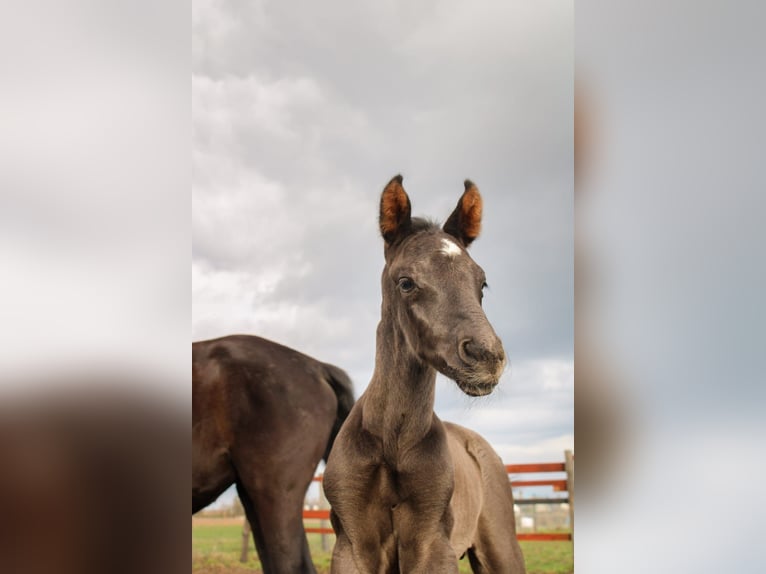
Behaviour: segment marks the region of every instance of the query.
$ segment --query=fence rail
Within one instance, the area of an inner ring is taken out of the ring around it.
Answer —
[[[534,463],[506,465],[506,472],[511,475],[528,474],[566,473],[566,479],[548,479],[518,480],[510,479],[512,488],[516,489],[530,487],[550,486],[554,492],[567,492],[567,497],[533,498],[515,498],[515,505],[557,504],[568,503],[570,520],[570,532],[529,532],[517,533],[517,539],[524,541],[572,541],[574,530],[574,456],[572,451],[567,450],[564,454],[566,461],[559,463]],[[305,532],[322,534],[322,550],[329,551],[329,541],[328,536],[335,533],[329,526],[330,511],[328,507],[320,509],[303,509],[303,520],[321,520],[320,526],[304,526]],[[241,562],[246,562],[250,540],[249,524],[246,519],[243,530]],[[327,506],[323,491],[320,485],[320,494],[323,506]],[[314,477],[313,481],[322,483],[322,475]]]
[[[570,515],[570,532],[554,533],[546,533],[530,532],[517,534],[518,540],[534,540],[541,541],[564,540],[573,540],[574,522],[574,457],[572,451],[565,451],[565,461],[560,463],[534,463],[505,465],[508,474],[516,475],[520,474],[567,473],[567,479],[511,480],[511,486],[515,489],[530,487],[551,486],[554,492],[567,492],[568,496],[564,497],[516,499],[515,504],[519,505],[568,503]],[[330,509],[311,510],[305,509],[303,513],[303,519],[329,521],[330,517]],[[304,528],[307,533],[334,534],[333,528],[323,526],[317,527],[309,526]],[[313,481],[321,483],[324,478],[321,475],[314,477]]]

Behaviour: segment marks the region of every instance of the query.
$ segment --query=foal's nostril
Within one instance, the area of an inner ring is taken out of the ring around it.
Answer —
[[[484,346],[472,339],[465,339],[460,342],[458,349],[458,353],[461,360],[467,365],[474,365],[480,362],[489,364],[493,363],[504,366],[505,360],[505,354],[502,346],[488,347]]]
[[[472,364],[478,362],[482,357],[483,351],[480,345],[477,345],[473,339],[464,339],[459,345],[459,353],[461,360],[467,364]]]

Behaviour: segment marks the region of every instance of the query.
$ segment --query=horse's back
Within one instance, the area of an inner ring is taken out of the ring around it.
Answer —
[[[485,570],[495,572],[521,573],[525,571],[523,557],[516,538],[513,494],[504,464],[489,443],[478,433],[453,423],[445,423],[451,452],[455,466],[455,489],[451,506],[456,520],[451,541],[457,553],[468,550],[473,559],[484,564]]]
[[[229,437],[232,441],[258,431],[266,436],[304,430],[313,436],[329,435],[335,421],[340,399],[345,395],[335,387],[351,386],[344,372],[336,367],[332,367],[298,351],[260,337],[247,335],[233,335],[217,339],[193,343],[193,419],[195,423],[212,415],[226,420],[219,420],[217,426],[221,430],[232,429]],[[346,377],[337,383],[339,373]],[[346,394],[354,401],[350,389]]]
[[[283,378],[288,376],[295,377],[298,384],[310,385],[326,376],[325,364],[294,349],[266,339],[252,335],[233,335],[205,341],[200,341],[192,343],[192,361],[194,367],[203,368],[212,364],[248,366],[260,373]]]
[[[203,401],[214,395],[231,409],[231,416],[235,416],[236,407],[248,405],[259,410],[272,409],[282,410],[280,405],[291,408],[325,407],[328,412],[337,408],[337,402],[328,365],[298,351],[260,337],[248,335],[233,335],[217,339],[193,343],[193,402],[198,402],[200,408],[205,408]]]

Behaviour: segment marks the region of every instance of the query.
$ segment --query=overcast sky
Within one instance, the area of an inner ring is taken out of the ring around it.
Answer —
[[[506,462],[563,461],[563,449],[573,448],[573,198],[572,194],[573,18],[571,2],[330,2],[256,1],[194,0],[193,5],[193,172],[192,223],[193,340],[239,333],[259,334],[346,369],[360,395],[369,383],[374,362],[375,328],[379,318],[383,245],[377,226],[379,194],[390,177],[401,172],[415,214],[445,220],[462,192],[465,177],[474,180],[484,197],[483,233],[469,250],[488,276],[485,312],[502,340],[512,364],[491,396],[472,400],[439,375],[435,409],[441,418],[469,426],[486,436]]]

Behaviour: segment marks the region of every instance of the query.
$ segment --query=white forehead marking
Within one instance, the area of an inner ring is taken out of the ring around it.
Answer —
[[[461,250],[459,246],[451,240],[442,237],[442,247],[439,251],[451,257],[454,257],[461,254]]]

